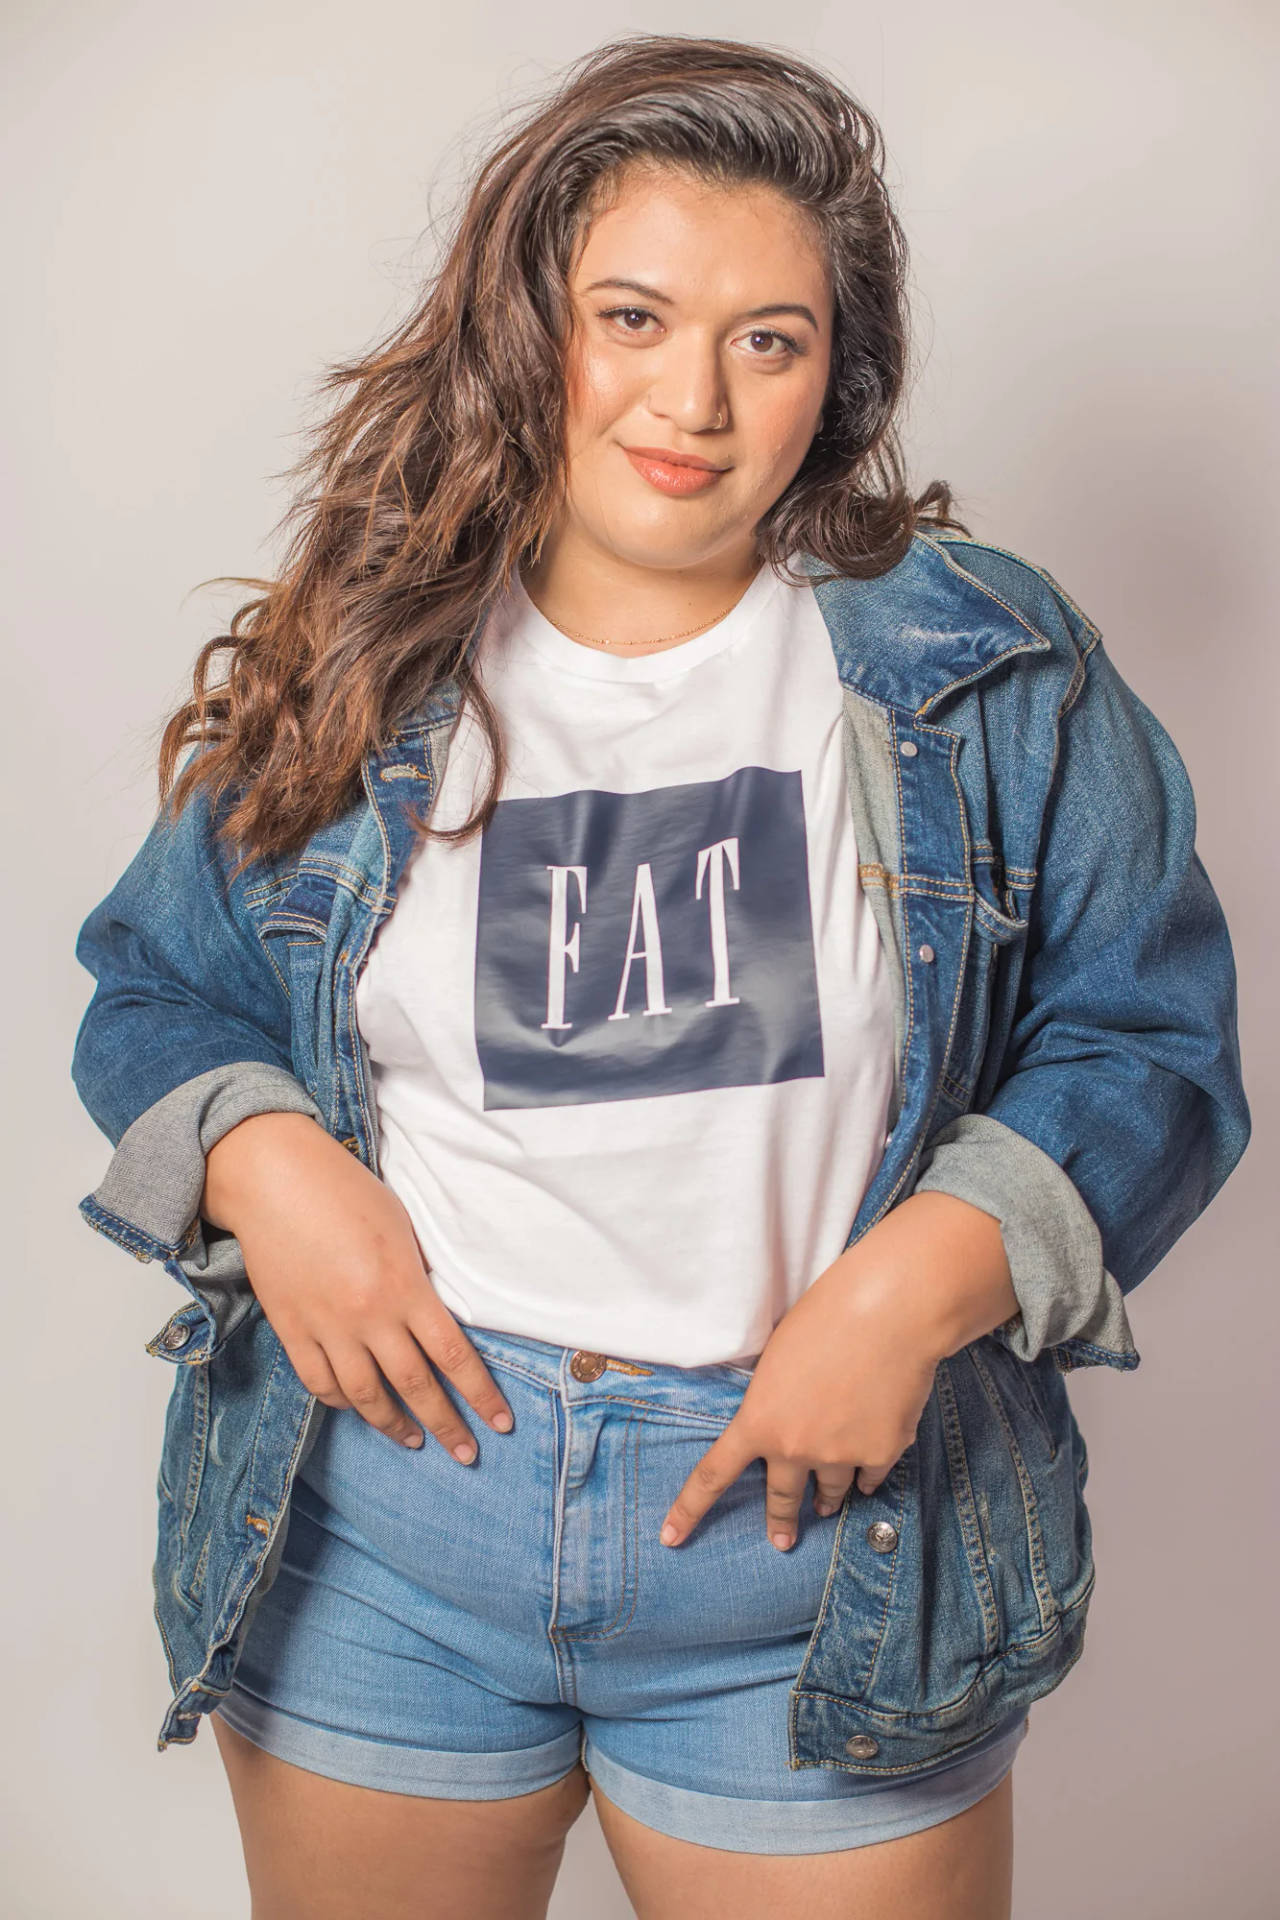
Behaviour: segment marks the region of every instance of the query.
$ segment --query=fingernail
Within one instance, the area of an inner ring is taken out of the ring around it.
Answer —
[[[476,1457],[476,1447],[468,1442],[459,1445],[453,1449],[454,1457],[464,1464],[470,1464]]]
[[[504,1410],[494,1415],[491,1423],[494,1428],[503,1432],[507,1432],[511,1430],[513,1423],[511,1414]]]
[[[663,1526],[660,1532],[660,1539],[663,1544],[671,1545],[676,1541],[678,1532],[674,1524],[667,1522]]]
[[[405,1436],[403,1443],[407,1448],[418,1448],[422,1446],[424,1437],[420,1430],[415,1430]]]
[[[789,1548],[791,1544],[791,1536],[785,1533],[780,1532],[776,1532],[771,1535],[772,1542],[779,1550],[785,1550]]]

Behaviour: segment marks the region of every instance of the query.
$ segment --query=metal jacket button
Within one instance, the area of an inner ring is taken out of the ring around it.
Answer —
[[[903,739],[899,745],[899,751],[902,756],[907,757],[913,757],[917,755],[918,751],[917,743],[909,739]]]
[[[580,1381],[589,1382],[597,1380],[606,1368],[607,1362],[605,1355],[583,1350],[576,1350],[570,1360],[569,1369],[574,1378]]]
[[[174,1323],[167,1327],[162,1336],[161,1343],[167,1350],[177,1350],[184,1346],[189,1340],[193,1331],[190,1326],[178,1323]]]
[[[860,1733],[852,1736],[845,1743],[846,1751],[852,1756],[860,1759],[873,1757],[879,1750],[879,1745],[875,1738],[867,1734]]]
[[[931,945],[924,943],[919,946],[917,950],[918,956],[921,961],[927,963],[931,963],[935,958],[935,952]]]
[[[878,1552],[889,1552],[898,1544],[898,1532],[892,1524],[882,1519],[872,1523],[867,1529],[867,1538],[872,1547]]]

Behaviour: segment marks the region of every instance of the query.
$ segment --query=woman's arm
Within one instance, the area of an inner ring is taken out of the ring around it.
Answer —
[[[256,1299],[304,1386],[332,1408],[353,1408],[396,1442],[420,1446],[425,1428],[449,1451],[476,1456],[470,1429],[439,1383],[437,1368],[491,1424],[510,1414],[483,1360],[433,1288],[407,1212],[394,1194],[324,1129],[320,1110],[291,1071],[289,997],[252,928],[242,889],[260,876],[230,877],[203,788],[197,790],[176,821],[158,820],[122,878],[83,924],[76,952],[98,981],[76,1042],[72,1075],[87,1109],[116,1147],[104,1181],[80,1206],[89,1222],[142,1258],[177,1259],[208,1319],[208,1347],[183,1347],[183,1359],[210,1357]],[[202,1207],[215,1235],[212,1253],[198,1242]]]
[[[198,787],[175,821],[161,813],[116,885],[88,915],[79,932],[75,953],[97,984],[77,1033],[71,1071],[82,1102],[115,1150],[100,1186],[80,1204],[89,1223],[142,1259],[176,1257],[198,1229],[197,1217],[208,1149],[253,1112],[289,1110],[322,1120],[318,1107],[292,1072],[288,995],[243,909],[243,890],[255,877],[252,870],[233,880],[205,789]]]
[[[175,820],[161,811],[121,878],[85,919],[77,939],[76,956],[98,982],[77,1034],[72,1067],[74,1082],[90,1114],[114,1143],[141,1114],[185,1080],[235,1061],[253,1062],[285,1073],[291,1068],[289,1004],[284,985],[253,931],[242,899],[255,870],[231,879],[229,853],[219,839],[206,787],[199,786]]]
[[[1060,722],[1057,760],[1044,821],[1017,1016],[983,1110],[953,1120],[924,1150],[915,1192],[946,1191],[1000,1220],[1020,1314],[1001,1334],[1024,1360],[1057,1343],[1074,1341],[1080,1360],[1133,1351],[1124,1301],[1207,1205],[1244,1152],[1251,1121],[1241,1078],[1234,957],[1222,908],[1195,849],[1196,809],[1187,770],[1166,730],[1122,678],[1096,639],[1083,658],[1079,692]]]

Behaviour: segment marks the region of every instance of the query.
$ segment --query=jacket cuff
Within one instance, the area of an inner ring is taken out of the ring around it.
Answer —
[[[993,1331],[1018,1358],[1033,1363],[1048,1349],[1063,1371],[1077,1365],[1103,1363],[1130,1370],[1140,1364],[1123,1295],[1115,1278],[1104,1268],[1101,1235],[1079,1192],[1065,1171],[1037,1145],[985,1113],[961,1114],[939,1132],[922,1153],[915,1190],[941,1190],[975,1205],[998,1219],[1020,1312]]]
[[[210,1069],[180,1084],[145,1110],[121,1135],[100,1185],[88,1199],[100,1211],[131,1231],[158,1256],[175,1253],[190,1241],[205,1183],[205,1156],[221,1138],[242,1120],[264,1111],[303,1111],[323,1124],[320,1108],[293,1074],[268,1064],[246,1060]]]
[[[178,1085],[137,1117],[120,1138],[100,1186],[80,1202],[80,1212],[90,1225],[143,1261],[157,1259],[186,1287],[194,1302],[179,1310],[147,1345],[149,1352],[186,1364],[202,1364],[239,1328],[254,1300],[237,1236],[200,1219],[199,1208],[205,1177],[205,1157],[214,1144],[242,1120],[261,1112],[297,1110],[324,1124],[322,1112],[298,1079],[280,1067],[254,1061],[239,1061],[205,1071]]]

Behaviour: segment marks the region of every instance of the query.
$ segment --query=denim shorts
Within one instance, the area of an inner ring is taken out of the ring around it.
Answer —
[[[257,1745],[306,1770],[370,1788],[447,1799],[502,1799],[552,1784],[581,1761],[607,1797],[636,1819],[670,1836],[736,1852],[808,1854],[884,1841],[945,1821],[988,1793],[1008,1771],[1029,1723],[1020,1711],[956,1760],[900,1783],[870,1780],[833,1768],[788,1765],[788,1699],[818,1617],[838,1518],[815,1515],[811,1479],[791,1549],[773,1548],[765,1532],[765,1461],[752,1461],[678,1547],[663,1546],[657,1530],[688,1474],[735,1413],[752,1376],[732,1364],[686,1368],[619,1359],[467,1324],[515,1417],[512,1433],[495,1434],[442,1374],[437,1376],[478,1442],[477,1461],[464,1467],[430,1433],[417,1451],[390,1440],[353,1411],[329,1409],[295,1479],[281,1562],[251,1616],[231,1691],[215,1711]]]

